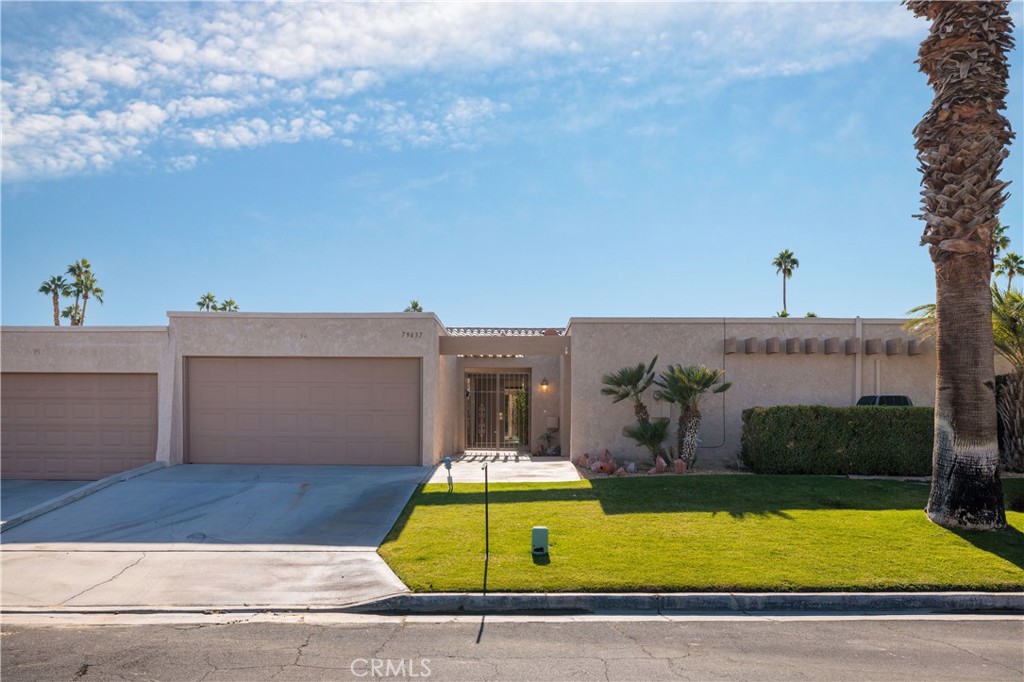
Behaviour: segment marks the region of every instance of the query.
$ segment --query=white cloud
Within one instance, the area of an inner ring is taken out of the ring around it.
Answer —
[[[473,145],[497,119],[524,111],[504,94],[518,91],[542,109],[566,80],[600,75],[606,87],[647,94],[644,107],[669,90],[669,82],[700,87],[737,79],[797,76],[864,59],[884,41],[918,39],[924,26],[898,5],[861,3],[520,3],[436,3],[130,4],[85,5],[80,11],[98,12],[103,20],[65,32],[50,30],[55,9],[39,10],[39,35],[6,37],[3,55],[3,171],[8,181],[98,170],[146,153],[158,140],[195,147],[168,151],[170,167],[206,148],[237,148],[336,136],[341,144],[380,144],[394,148],[440,144]],[[582,131],[609,118],[582,102],[559,125]],[[499,73],[505,89],[500,97],[471,84],[490,81],[463,75]],[[313,111],[334,101],[339,113],[317,116]],[[394,90],[411,83],[414,94],[395,95]],[[641,123],[632,132],[644,135]]]

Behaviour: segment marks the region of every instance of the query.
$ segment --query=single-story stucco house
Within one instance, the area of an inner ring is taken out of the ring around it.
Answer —
[[[619,457],[642,459],[645,454],[620,432],[634,417],[628,401],[615,404],[600,392],[603,374],[659,356],[659,367],[679,363],[723,368],[733,388],[706,401],[700,436],[699,465],[707,467],[735,464],[740,445],[742,409],[784,404],[853,405],[862,394],[892,393],[910,396],[916,406],[934,403],[934,346],[905,332],[899,319],[773,318],[571,318],[564,329],[446,328],[433,313],[317,314],[170,312],[168,325],[149,327],[5,327],[0,330],[3,478],[94,479],[149,462],[374,465],[431,465],[466,449],[533,450],[548,432],[566,455],[608,448]],[[672,407],[650,399],[651,415],[676,417]]]

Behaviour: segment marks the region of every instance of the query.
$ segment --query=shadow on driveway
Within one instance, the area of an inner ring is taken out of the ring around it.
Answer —
[[[0,519],[5,521],[22,512],[65,494],[91,482],[92,481],[38,480],[1,480],[0,485]]]

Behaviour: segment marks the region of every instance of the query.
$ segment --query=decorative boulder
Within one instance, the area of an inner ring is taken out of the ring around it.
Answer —
[[[595,461],[590,464],[590,470],[594,472],[600,472],[604,463],[599,461]]]
[[[584,453],[578,457],[576,461],[577,465],[581,467],[581,468],[585,468],[589,467],[590,462],[588,453]]]
[[[673,469],[674,473],[679,474],[686,474],[688,467],[687,462],[680,458],[673,461]]]
[[[612,460],[610,454],[609,450],[606,449],[601,452],[600,457],[600,461],[605,462]]]
[[[631,461],[627,464],[626,468],[626,472],[629,473],[636,473],[637,469],[636,462]]]
[[[625,468],[619,467],[615,472],[615,476],[619,477],[623,477],[627,475],[627,472]]]
[[[610,459],[599,464],[599,471],[602,473],[609,474],[609,475],[614,473],[617,467],[614,460]]]
[[[663,458],[659,456],[656,461],[655,468],[656,472],[660,474],[661,473],[665,473],[667,470],[667,464]]]

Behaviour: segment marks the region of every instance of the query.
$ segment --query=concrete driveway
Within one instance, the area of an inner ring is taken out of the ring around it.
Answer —
[[[375,551],[428,469],[417,467],[336,467],[184,465],[161,470],[117,484],[2,533],[3,609],[137,608],[294,608],[340,606],[407,591]]]
[[[0,485],[0,519],[5,521],[18,514],[85,485],[90,481],[34,480],[1,480]]]

